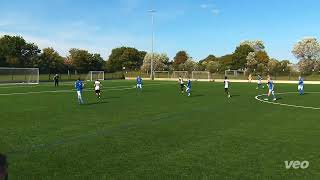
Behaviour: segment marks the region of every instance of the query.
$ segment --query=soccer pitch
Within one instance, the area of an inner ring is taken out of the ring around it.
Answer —
[[[10,179],[176,179],[317,179],[320,175],[319,143],[320,135],[320,90],[320,85],[305,85],[307,94],[298,96],[297,84],[276,84],[276,91],[278,100],[274,103],[261,102],[265,97],[257,95],[266,93],[266,89],[256,91],[256,83],[231,83],[230,90],[232,98],[228,99],[224,93],[223,83],[193,82],[191,98],[181,93],[177,82],[145,81],[142,93],[138,93],[134,87],[136,81],[103,81],[102,99],[97,99],[93,91],[93,84],[86,82],[84,96],[85,105],[77,104],[76,92],[73,88],[73,83],[63,83],[57,88],[53,87],[53,83],[27,86],[0,86],[1,123],[0,128],[0,151],[8,156]],[[286,169],[285,161],[309,161],[309,167],[305,169]]]

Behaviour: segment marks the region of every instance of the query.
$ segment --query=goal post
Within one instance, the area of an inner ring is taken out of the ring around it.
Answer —
[[[225,70],[225,76],[229,76],[240,77],[244,77],[245,75],[245,71],[243,70],[232,70],[228,69],[230,70]]]
[[[189,78],[189,74],[188,71],[173,71],[172,78],[176,79],[180,77],[185,78],[183,79]]]
[[[195,80],[210,80],[211,78],[210,72],[206,71],[192,71],[192,79]]]
[[[169,79],[170,78],[169,71],[154,71],[154,77],[157,78],[168,78]]]
[[[18,68],[4,67],[0,67],[0,84],[39,84],[39,68]]]
[[[89,72],[86,78],[87,81],[104,80],[105,80],[105,76],[104,71],[89,71]]]

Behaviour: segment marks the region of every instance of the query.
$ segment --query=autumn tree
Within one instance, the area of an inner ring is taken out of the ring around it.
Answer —
[[[179,65],[185,63],[189,58],[189,56],[186,51],[181,51],[177,52],[176,56],[175,54],[173,65],[175,69],[178,69]]]

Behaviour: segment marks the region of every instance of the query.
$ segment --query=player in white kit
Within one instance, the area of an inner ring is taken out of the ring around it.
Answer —
[[[226,93],[228,98],[232,98],[231,97],[229,90],[229,81],[226,75],[224,82],[225,93]]]
[[[101,86],[102,86],[100,81],[98,80],[97,79],[94,83],[94,87],[95,91],[96,94],[99,99],[101,98]]]

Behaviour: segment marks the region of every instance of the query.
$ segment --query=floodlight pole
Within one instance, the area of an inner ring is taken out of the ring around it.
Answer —
[[[151,57],[151,70],[150,79],[153,80],[154,80],[154,13],[156,13],[156,10],[152,9],[147,12],[151,13],[152,23],[152,45],[151,54],[152,52]]]

